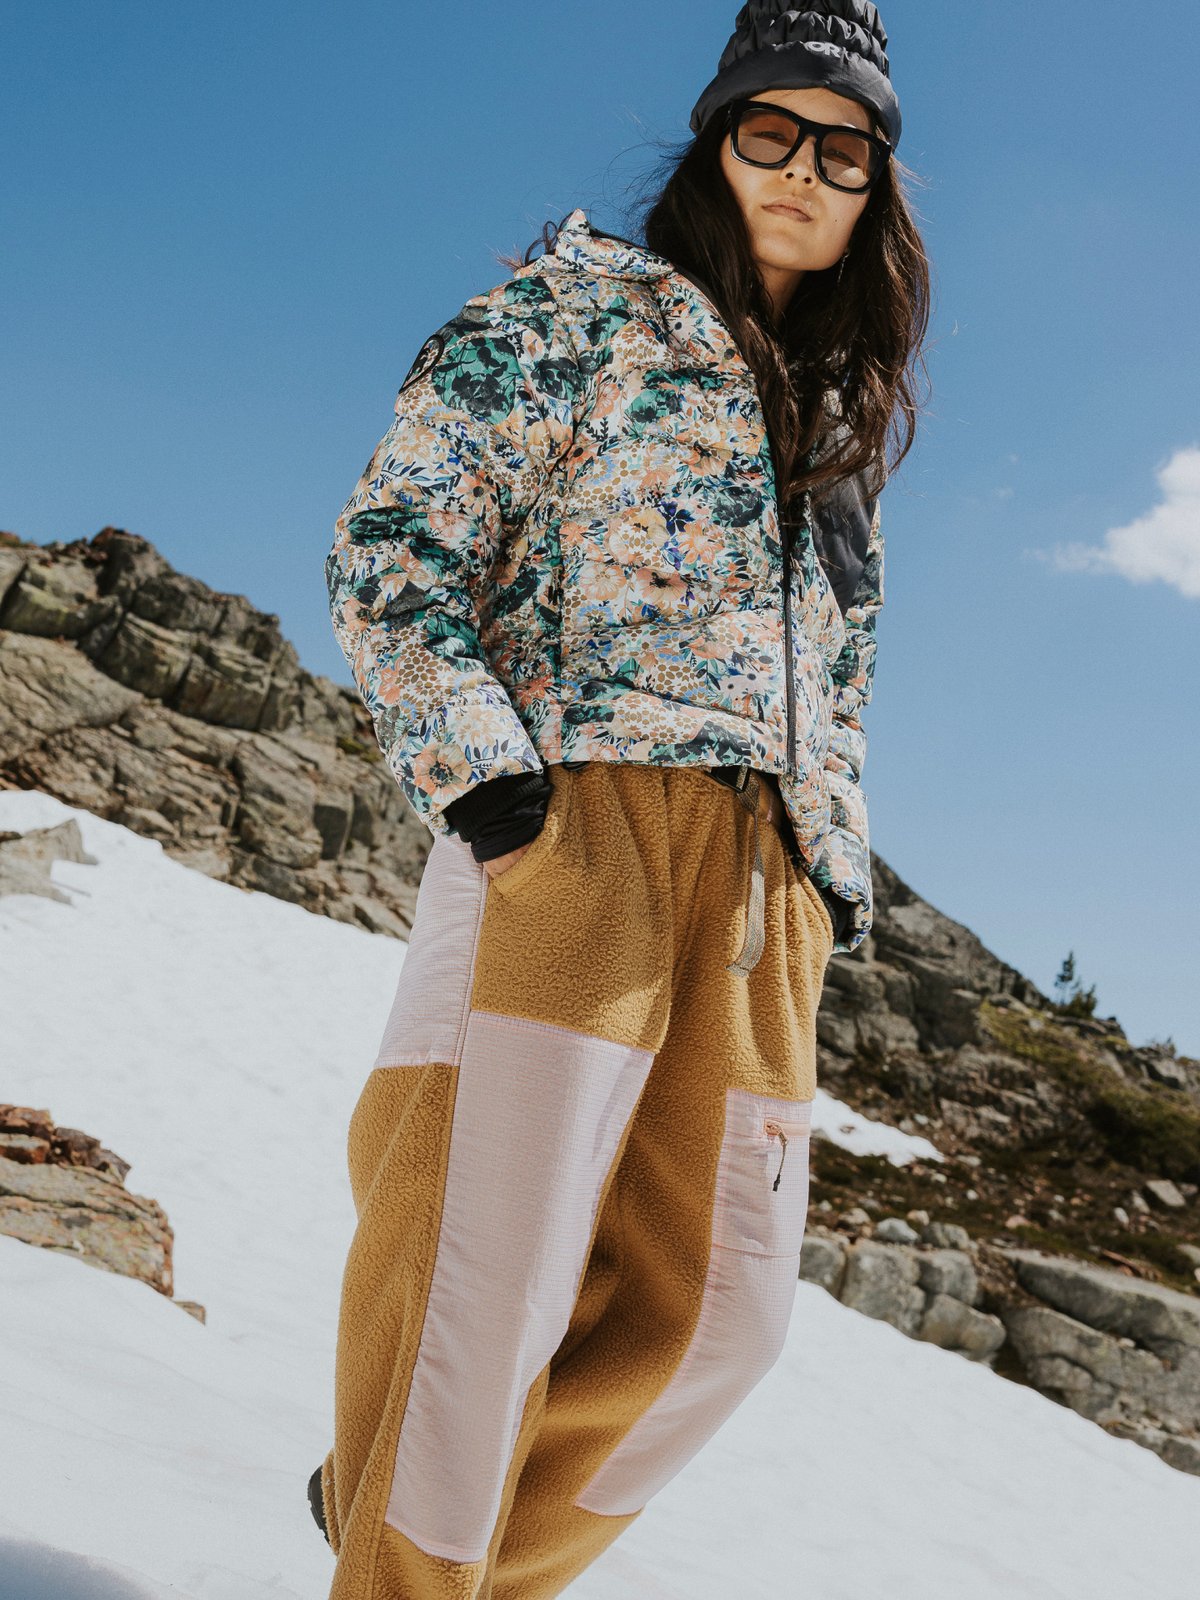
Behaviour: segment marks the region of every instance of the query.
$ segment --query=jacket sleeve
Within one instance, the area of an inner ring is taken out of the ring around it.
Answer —
[[[883,603],[883,540],[879,500],[877,495],[863,507],[870,523],[865,556],[844,616],[847,640],[832,669],[832,716],[830,742],[825,768],[831,797],[831,834],[812,871],[815,880],[850,902],[851,918],[835,938],[834,951],[847,953],[863,942],[873,923],[873,901],[867,805],[861,784],[866,755],[866,737],[860,717],[871,697],[876,654],[876,621]]]
[[[480,633],[491,573],[503,544],[520,525],[575,435],[576,407],[583,383],[565,319],[544,279],[526,275],[476,297],[426,341],[398,392],[392,421],[336,523],[334,540],[325,565],[333,628],[374,725],[383,756],[414,810],[435,834],[451,831],[444,808],[495,775],[542,772],[542,762],[504,687],[493,673]]]

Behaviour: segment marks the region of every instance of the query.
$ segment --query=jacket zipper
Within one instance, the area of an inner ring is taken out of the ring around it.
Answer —
[[[785,696],[787,743],[785,769],[788,776],[795,776],[794,762],[796,738],[794,704],[792,637],[791,628],[790,580],[791,562],[791,525],[790,519],[783,522],[783,592],[785,667]]]

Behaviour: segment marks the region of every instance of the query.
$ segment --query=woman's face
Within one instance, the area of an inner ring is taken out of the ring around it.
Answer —
[[[721,168],[742,210],[751,242],[751,250],[778,318],[805,272],[835,267],[846,250],[855,225],[868,203],[869,193],[851,194],[824,183],[815,172],[815,141],[810,135],[785,167],[770,169],[748,164],[732,155],[731,133],[726,133],[721,150]],[[825,88],[760,90],[752,98],[781,106],[816,121],[856,127],[866,132],[877,132],[869,111],[863,104]],[[808,214],[808,221],[789,209],[767,209],[782,202],[802,207]]]

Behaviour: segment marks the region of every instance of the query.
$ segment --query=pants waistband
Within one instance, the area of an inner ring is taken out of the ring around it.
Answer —
[[[768,821],[783,829],[786,835],[790,830],[786,810],[774,776],[744,764],[722,766],[702,769],[717,781],[730,787],[739,793],[746,790],[752,772],[758,781],[758,804]]]

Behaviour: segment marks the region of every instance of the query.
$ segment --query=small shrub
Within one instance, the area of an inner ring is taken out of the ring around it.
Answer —
[[[351,735],[344,734],[338,736],[337,741],[338,748],[345,754],[376,762],[381,759],[381,753],[376,745],[369,745]]]

